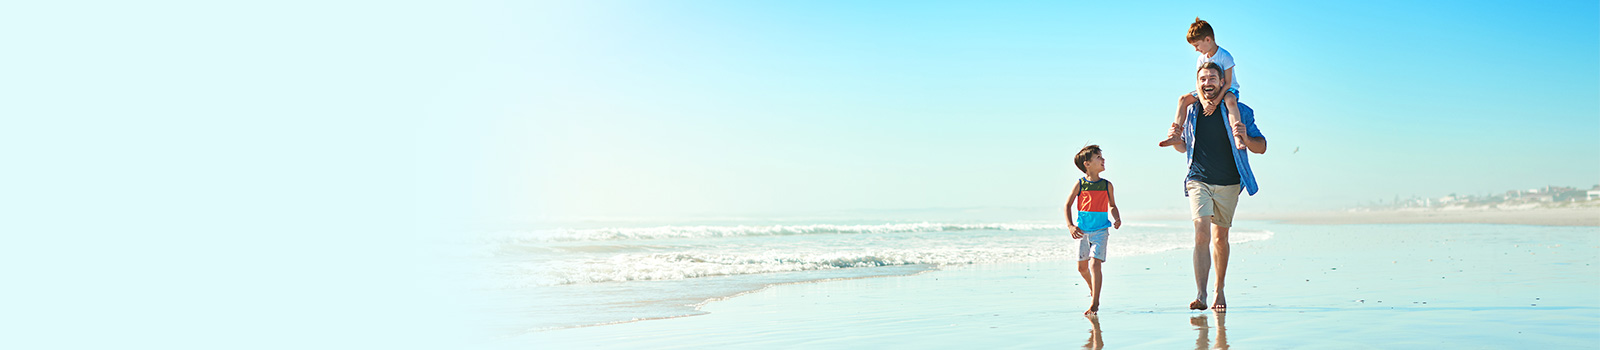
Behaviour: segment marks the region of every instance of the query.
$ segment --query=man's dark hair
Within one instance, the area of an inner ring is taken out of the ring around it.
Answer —
[[[1209,69],[1217,72],[1218,76],[1225,79],[1225,71],[1218,65],[1214,62],[1208,62],[1197,69],[1196,74],[1203,70]]]
[[[1095,155],[1101,154],[1101,148],[1097,145],[1088,145],[1081,149],[1074,157],[1075,164],[1080,171],[1087,173],[1087,170],[1084,163],[1090,160]]]

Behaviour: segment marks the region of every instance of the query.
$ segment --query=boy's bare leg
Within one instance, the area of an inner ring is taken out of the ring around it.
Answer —
[[[1091,291],[1092,301],[1090,308],[1085,313],[1085,315],[1096,315],[1098,310],[1101,288],[1103,280],[1102,268],[1101,265],[1103,261],[1096,258],[1090,258],[1089,263],[1093,276]]]
[[[1078,261],[1078,270],[1084,279],[1086,288],[1088,288],[1091,296],[1093,296],[1094,288],[1088,260]]]
[[[1209,216],[1194,220],[1196,232],[1195,237],[1196,241],[1193,256],[1194,271],[1197,288],[1197,296],[1195,301],[1190,304],[1190,308],[1194,310],[1203,310],[1207,309],[1205,302],[1207,296],[1206,292],[1207,282],[1212,262],[1210,250],[1208,246],[1211,241],[1211,221]]]
[[[1232,126],[1242,122],[1241,113],[1237,105],[1237,96],[1228,92],[1224,92],[1223,98],[1228,111],[1229,124],[1230,135],[1232,135]],[[1242,150],[1246,148],[1246,146],[1243,139],[1237,136],[1233,137],[1233,142],[1236,148]]]
[[[1191,95],[1186,93],[1180,97],[1174,123],[1178,125],[1183,125],[1185,121],[1188,107],[1193,104],[1198,102],[1198,99]],[[1175,135],[1158,143],[1158,146],[1165,147],[1177,144],[1182,144],[1181,136]]]
[[[1225,279],[1225,274],[1230,253],[1230,246],[1228,240],[1230,228],[1217,226],[1214,229],[1213,241],[1212,246],[1213,252],[1212,256],[1216,267],[1217,280],[1216,287],[1217,295],[1212,307],[1215,312],[1226,312],[1226,302],[1224,293]]]

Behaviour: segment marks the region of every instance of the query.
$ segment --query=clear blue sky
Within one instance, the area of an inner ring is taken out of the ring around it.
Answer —
[[[667,3],[645,1],[502,4],[482,8],[474,62],[465,62],[441,102],[495,124],[504,181],[526,187],[513,192],[521,206],[551,216],[763,212],[845,209],[1060,205],[1077,171],[1069,165],[1072,153],[1087,142],[1103,146],[1125,210],[1181,210],[1180,182],[1183,156],[1154,146],[1172,117],[1176,96],[1192,88],[1194,53],[1183,37],[1196,15],[1214,24],[1219,44],[1235,55],[1245,103],[1252,105],[1271,146],[1269,153],[1252,159],[1264,189],[1248,207],[1280,209],[1336,209],[1380,198],[1487,193],[1549,185],[1589,187],[1600,182],[1600,14],[1595,2],[1479,2],[1455,4],[1372,2],[1282,4],[1243,2],[1124,4],[918,2],[914,3],[697,1]]]
[[[845,209],[1060,205],[1071,179],[1081,175],[1070,166],[1070,154],[1087,142],[1104,146],[1121,205],[1130,210],[1181,210],[1182,155],[1154,147],[1172,116],[1176,96],[1192,88],[1194,52],[1183,40],[1186,27],[1197,15],[1215,24],[1219,44],[1235,54],[1245,102],[1254,107],[1272,148],[1252,161],[1264,189],[1248,206],[1277,209],[1328,209],[1382,198],[1492,192],[1552,185],[1588,187],[1600,182],[1600,9],[1592,2],[1430,4],[1377,2],[1283,4],[1245,2],[1140,4],[765,2],[712,2],[591,2],[496,6],[482,21],[493,36],[476,43],[484,50],[472,71],[460,72],[449,103],[502,118],[496,128],[507,141],[504,158],[521,170],[505,180],[530,186],[520,193],[549,215],[629,215]]]
[[[1557,185],[1588,187],[1600,181],[1600,10],[1594,2],[1398,3],[1384,1],[1319,4],[1169,2],[1152,4],[1026,2],[692,1],[538,1],[534,2],[197,4],[25,4],[3,15],[12,48],[3,107],[15,119],[6,139],[15,155],[60,172],[31,181],[58,180],[69,193],[125,193],[124,200],[88,202],[107,208],[146,206],[145,197],[180,198],[190,203],[231,199],[216,193],[175,194],[169,189],[302,180],[373,193],[351,199],[393,196],[399,186],[430,195],[476,194],[437,202],[475,202],[453,210],[502,217],[632,216],[905,208],[1060,206],[1076,171],[1070,155],[1087,142],[1103,145],[1122,206],[1131,211],[1179,210],[1183,156],[1154,146],[1172,115],[1176,96],[1191,89],[1194,53],[1182,36],[1197,15],[1215,24],[1220,44],[1235,54],[1245,102],[1255,108],[1272,149],[1252,159],[1264,189],[1245,208],[1325,209],[1399,195],[1436,196]],[[82,204],[51,194],[64,208]],[[289,191],[263,194],[290,200]]]

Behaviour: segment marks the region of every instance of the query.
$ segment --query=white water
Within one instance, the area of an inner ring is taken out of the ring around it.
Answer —
[[[905,222],[862,224],[811,223],[759,225],[686,225],[632,226],[621,222],[589,228],[562,228],[498,232],[485,235],[480,242],[483,257],[491,263],[487,287],[508,298],[505,302],[517,305],[502,326],[512,331],[547,329],[697,314],[696,306],[707,300],[760,289],[768,285],[828,279],[911,274],[948,265],[1077,260],[1077,241],[1071,238],[1064,224],[1022,221],[977,223]],[[1108,260],[1189,247],[1193,244],[1192,228],[1185,222],[1125,224],[1111,234]],[[1235,229],[1231,240],[1236,243],[1270,238],[1268,231]]]

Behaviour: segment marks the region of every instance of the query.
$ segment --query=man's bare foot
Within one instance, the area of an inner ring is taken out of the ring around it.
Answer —
[[[1197,299],[1190,304],[1189,307],[1192,310],[1203,310],[1207,309],[1206,304],[1201,300]]]
[[[1098,307],[1098,303],[1096,302],[1097,303],[1093,303],[1089,309],[1085,311],[1084,315],[1087,316],[1095,316],[1097,315]]]
[[[1218,313],[1226,313],[1226,303],[1225,298],[1222,293],[1219,292],[1217,297],[1213,305],[1212,310]]]

